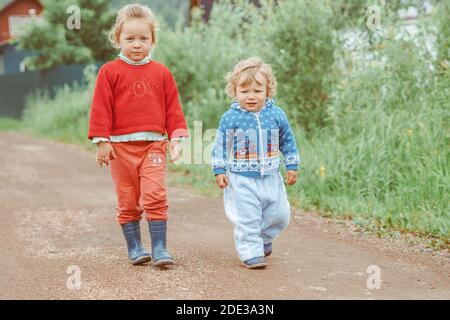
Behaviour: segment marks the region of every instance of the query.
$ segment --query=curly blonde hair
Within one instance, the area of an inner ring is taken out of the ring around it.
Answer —
[[[114,48],[119,49],[119,40],[122,29],[124,23],[134,18],[142,18],[146,20],[149,24],[151,30],[152,40],[152,46],[155,47],[157,40],[156,35],[156,31],[158,24],[152,11],[149,7],[145,5],[135,4],[128,4],[121,8],[118,13],[115,23],[109,33],[108,38]]]
[[[276,89],[277,85],[275,76],[273,74],[271,66],[269,64],[265,64],[260,58],[253,57],[243,60],[237,63],[232,72],[231,72],[226,75],[226,79],[228,82],[225,89],[226,94],[231,98],[236,98],[236,90],[238,85],[238,81],[241,80],[239,84],[245,86],[249,84],[253,81],[256,81],[259,85],[261,82],[261,75],[265,78],[267,82],[267,94],[268,98],[273,98],[276,93]]]

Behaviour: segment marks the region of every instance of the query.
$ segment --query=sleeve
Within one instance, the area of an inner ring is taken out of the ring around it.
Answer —
[[[228,125],[226,120],[224,116],[223,116],[220,121],[211,155],[211,165],[214,175],[225,174],[227,169],[226,166],[227,160],[231,150],[233,143],[233,131]]]
[[[99,142],[103,142],[103,141],[107,142],[111,141],[107,138],[101,137],[93,137],[92,140],[92,144],[98,144]]]
[[[281,110],[281,115],[280,138],[280,150],[284,156],[284,160],[285,166],[287,170],[292,170],[297,171],[299,166],[300,160],[299,154],[296,142],[295,137],[292,131],[285,113]]]
[[[113,86],[105,68],[101,67],[99,71],[96,81],[91,107],[89,124],[88,135],[89,140],[94,138],[92,137],[98,137],[109,138],[112,129],[113,113],[113,105],[114,99],[113,90]]]
[[[189,133],[187,127],[185,119],[179,99],[178,91],[175,80],[173,76],[169,70],[167,70],[164,80],[164,87],[165,109],[165,117],[166,121],[165,125],[169,141],[178,138],[185,137],[183,138],[189,137]]]
[[[180,137],[172,137],[171,141],[183,141],[188,137],[184,137],[178,136]]]

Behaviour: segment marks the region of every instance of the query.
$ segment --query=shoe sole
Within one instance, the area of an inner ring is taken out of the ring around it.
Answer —
[[[261,263],[259,263],[251,265],[248,265],[244,263],[242,263],[246,268],[251,269],[260,269],[265,268],[267,267],[267,263],[265,262]]]
[[[174,261],[172,260],[161,260],[154,262],[155,267],[156,266],[160,266],[173,265],[174,263]]]
[[[145,256],[141,257],[133,261],[131,261],[129,262],[133,265],[140,265],[147,262],[151,261],[151,256]]]
[[[272,252],[268,252],[267,254],[266,252],[264,256],[266,257],[270,256]]]

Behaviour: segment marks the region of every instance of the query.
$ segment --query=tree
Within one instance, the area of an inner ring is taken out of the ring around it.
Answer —
[[[114,21],[115,13],[109,6],[110,1],[106,0],[63,0],[59,1],[47,0],[41,0],[44,7],[42,22],[35,21],[30,24],[25,31],[17,40],[19,49],[32,51],[33,55],[26,58],[25,63],[29,69],[44,69],[66,64],[81,63],[90,63],[112,59],[114,50],[109,43],[107,35]],[[67,23],[68,19],[76,19],[77,11],[67,11],[73,4],[79,8],[80,28],[68,28]]]

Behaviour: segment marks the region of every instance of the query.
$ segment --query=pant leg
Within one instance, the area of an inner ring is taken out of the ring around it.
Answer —
[[[258,188],[256,183],[256,179],[245,177],[234,173],[230,173],[228,186],[224,189],[224,203],[226,215],[234,225],[234,238],[238,254],[241,261],[245,261],[252,258],[257,257],[264,256],[263,245],[263,241],[260,236],[261,230],[262,206],[258,196]]]
[[[139,174],[140,176],[140,185],[142,201],[147,220],[167,220],[168,216],[168,207],[166,183],[166,155],[167,141],[152,141],[146,151],[142,163]]]
[[[133,221],[140,221],[143,210],[139,203],[140,191],[138,169],[140,161],[139,150],[134,143],[124,142],[122,143],[112,143],[112,145],[117,157],[110,161],[110,170],[115,187],[117,198],[117,204],[116,208],[118,223],[123,224]]]
[[[278,173],[270,177],[265,178],[263,181],[264,187],[261,189],[264,190],[263,199],[262,223],[261,232],[261,236],[265,244],[266,243],[270,243],[288,226],[290,218],[290,208],[285,187],[282,176]]]

